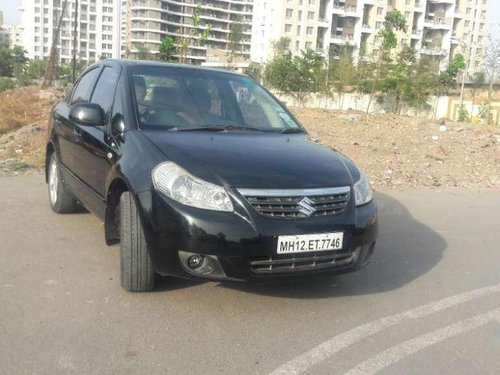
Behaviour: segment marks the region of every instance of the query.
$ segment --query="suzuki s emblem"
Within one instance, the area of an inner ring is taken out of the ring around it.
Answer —
[[[298,204],[300,206],[299,211],[301,213],[308,217],[312,215],[312,214],[316,212],[316,210],[313,205],[314,203],[312,200],[307,197],[306,197],[299,201]]]

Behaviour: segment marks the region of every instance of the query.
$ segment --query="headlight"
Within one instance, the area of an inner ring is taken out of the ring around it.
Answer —
[[[204,209],[230,212],[234,210],[229,196],[223,187],[209,183],[189,174],[188,172],[172,162],[165,162],[157,166],[152,173],[152,178],[155,189],[174,200],[186,205]]]
[[[364,174],[360,171],[360,178],[354,185],[355,202],[356,206],[360,206],[369,203],[373,198],[373,191],[371,187],[370,183]]]

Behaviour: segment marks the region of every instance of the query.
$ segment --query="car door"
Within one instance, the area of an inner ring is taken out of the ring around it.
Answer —
[[[64,175],[68,170],[72,176],[76,176],[76,171],[78,166],[76,162],[75,154],[78,138],[76,137],[77,133],[77,126],[69,118],[69,113],[72,105],[77,103],[88,102],[90,99],[98,77],[101,70],[101,66],[97,66],[81,76],[75,85],[69,98],[67,101],[59,103],[53,112],[54,128],[58,144],[60,163],[62,164]],[[74,190],[75,180],[71,178],[65,178]]]
[[[113,144],[109,136],[107,131],[110,120],[113,101],[119,75],[118,67],[104,66],[96,84],[90,99],[91,103],[97,104],[102,108],[105,121],[105,126],[82,126],[76,125],[75,130],[76,136],[78,140],[75,151],[75,162],[76,166],[75,173],[87,186],[90,191],[89,199],[97,201],[95,202],[87,202],[88,205],[96,205],[96,210],[104,209],[105,185],[106,178],[112,163],[112,155],[114,155]]]

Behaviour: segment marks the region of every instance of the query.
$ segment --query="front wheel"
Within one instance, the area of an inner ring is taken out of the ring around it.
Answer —
[[[155,282],[155,274],[145,239],[143,230],[135,202],[132,196],[129,192],[124,192],[120,198],[120,237],[121,271],[121,286],[128,291],[135,292],[148,292],[153,290]]]
[[[48,182],[49,200],[51,208],[55,213],[71,213],[77,211],[78,207],[78,204],[76,199],[72,192],[67,188],[62,179],[61,176],[58,158],[55,153],[52,153],[49,160],[48,171]]]

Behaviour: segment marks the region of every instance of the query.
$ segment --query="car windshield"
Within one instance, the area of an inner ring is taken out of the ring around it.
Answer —
[[[302,128],[287,110],[261,87],[248,77],[223,72],[198,69],[188,69],[179,67],[137,66],[131,69],[131,79],[141,128],[176,131],[243,131],[252,132],[256,131],[290,133],[302,132]]]

